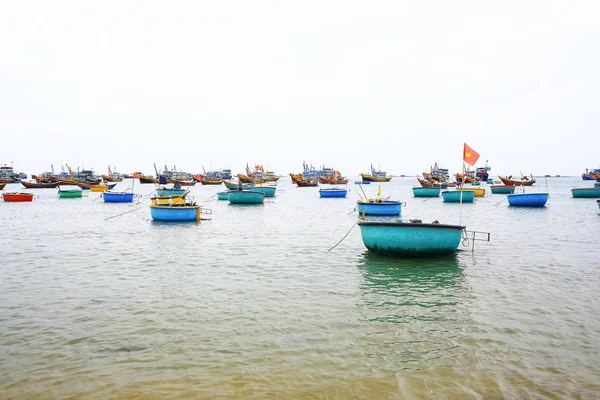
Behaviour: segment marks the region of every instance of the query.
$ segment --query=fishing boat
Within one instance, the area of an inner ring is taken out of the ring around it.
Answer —
[[[455,252],[459,245],[463,236],[464,226],[432,223],[413,222],[415,223],[397,222],[366,221],[362,220],[358,222],[364,245],[371,251],[384,254],[414,256],[427,256],[447,254]]]
[[[417,177],[417,179],[422,188],[439,188],[444,189],[448,186],[448,182],[444,181],[439,181],[420,179],[422,178]]]
[[[223,182],[227,188],[233,190],[239,190],[241,185],[241,189],[246,190],[250,189],[251,188],[256,184],[252,183],[245,183],[235,182],[227,180],[223,180]]]
[[[519,194],[511,194],[507,196],[509,205],[511,206],[524,207],[541,207],[545,205],[548,199],[548,193],[523,193]]]
[[[0,190],[3,190],[6,185],[6,183],[0,183]]]
[[[115,171],[112,171],[110,165],[108,167],[108,175],[101,175],[103,181],[106,182],[120,182],[123,180],[123,176],[119,173]]]
[[[372,164],[371,164],[370,168],[372,173],[368,174],[360,173],[363,182],[389,182],[392,178],[392,176],[388,176],[385,171],[380,170],[375,170]]]
[[[478,167],[475,172],[475,178],[480,182],[484,182],[488,181],[489,177],[489,172],[492,168],[488,166],[486,159],[486,163],[484,167]]]
[[[319,185],[318,180],[317,178],[307,178],[303,177],[301,178],[297,178],[296,181],[296,185],[299,187],[315,187]]]
[[[153,184],[158,183],[158,179],[157,179],[153,177],[141,174],[137,174],[137,178],[138,178],[141,184]]]
[[[449,177],[449,173],[448,169],[442,168],[438,166],[436,161],[433,166],[431,166],[429,172],[423,172],[423,179],[426,181],[439,184],[447,181]]]
[[[571,189],[573,199],[574,198],[600,198],[600,188],[599,188],[593,187],[595,188],[575,188]]]
[[[256,192],[252,190],[231,190],[229,192],[228,199],[231,204],[260,204],[264,202],[265,194],[261,192]]]
[[[476,198],[477,197],[483,197],[485,194],[485,188],[469,187],[461,187],[454,189],[457,191],[470,191],[474,192]]]
[[[585,180],[596,180],[600,179],[600,169],[587,169],[586,167],[585,173],[582,174],[582,179]]]
[[[59,198],[81,198],[83,194],[83,190],[81,188],[73,186],[71,187],[66,188],[62,188],[58,185],[58,192]]]
[[[175,222],[181,222],[200,221],[201,215],[201,208],[191,198],[187,198],[184,196],[169,196],[165,197],[155,197],[151,199],[150,211],[152,219],[156,221]]]
[[[33,194],[31,193],[24,193],[17,192],[13,193],[6,193],[2,194],[4,202],[31,202],[33,199]]]
[[[342,198],[346,197],[347,193],[347,189],[339,188],[320,188],[319,193],[320,197],[323,198]]]
[[[13,166],[3,165],[1,166],[0,167],[0,183],[18,183],[20,178],[19,174],[14,172]]]
[[[261,185],[256,185],[250,189],[254,192],[259,192],[264,193],[265,197],[274,197],[276,192],[277,187],[275,186],[260,184]]]
[[[26,188],[34,189],[35,188],[55,188],[61,184],[57,182],[38,183],[36,182],[30,182],[20,179],[19,182]]]
[[[509,177],[498,176],[499,180],[500,179],[504,185],[519,186],[531,186],[537,181],[531,177],[523,176],[520,180],[512,179],[512,175],[508,176]]]
[[[223,192],[218,192],[217,195],[218,200],[228,200],[229,198],[229,191],[225,191]]]
[[[414,187],[412,188],[413,196],[416,197],[439,197],[441,190],[441,188],[427,187]]]
[[[475,196],[475,192],[471,190],[467,190],[463,191],[454,190],[452,191],[444,191],[441,193],[444,202],[449,203],[461,203],[461,192],[462,194],[462,203],[473,203]]]
[[[513,194],[515,190],[515,186],[513,185],[493,185],[489,188],[491,188],[491,193],[494,194]]]
[[[200,181],[202,185],[218,185],[222,184],[224,180],[222,178],[203,176],[196,175],[196,179],[200,178],[199,182]]]

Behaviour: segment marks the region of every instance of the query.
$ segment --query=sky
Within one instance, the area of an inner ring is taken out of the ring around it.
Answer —
[[[66,164],[105,173],[109,164],[121,172],[153,172],[155,163],[161,170],[165,164],[192,173],[225,168],[241,173],[246,165],[260,164],[280,175],[301,172],[303,161],[334,168],[351,177],[368,171],[371,164],[394,175],[418,175],[436,162],[453,172],[460,172],[464,142],[481,155],[478,167],[488,162],[492,174],[579,175],[587,168],[600,168],[600,41],[600,1],[374,1],[333,0],[271,1],[56,1],[1,0],[0,9],[0,162],[32,175]]]

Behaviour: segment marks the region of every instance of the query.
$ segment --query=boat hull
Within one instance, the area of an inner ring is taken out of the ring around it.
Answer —
[[[260,192],[264,194],[266,198],[267,197],[274,197],[276,192],[276,187],[260,187],[254,186],[251,190],[251,191],[256,192]]]
[[[365,174],[361,174],[362,180],[364,182],[389,182],[392,178],[392,176],[380,177],[376,177],[372,175]]]
[[[437,224],[407,223],[397,222],[370,222],[362,221],[357,224],[360,226],[363,243],[369,250],[380,253],[395,255],[421,256],[449,254],[456,251],[460,243],[464,226]]]
[[[80,190],[60,190],[59,188],[58,195],[59,193],[59,198],[81,198],[84,191]]]
[[[464,191],[462,192],[470,191],[474,192],[475,197],[483,197],[485,194],[485,188],[478,188],[460,187],[462,188],[457,188],[456,191]]]
[[[515,186],[509,185],[492,185],[491,188],[491,193],[494,194],[513,194],[515,190]]]
[[[20,183],[26,188],[55,188],[60,185],[56,182],[41,183],[33,182],[28,182],[24,180],[20,180]]]
[[[462,193],[462,203],[473,203],[475,196],[475,192],[471,190],[466,190],[464,191],[446,191],[442,192],[443,201],[449,203],[459,203],[461,200],[460,198]]]
[[[575,188],[571,190],[573,199],[574,198],[600,198],[600,187],[596,187],[592,188]]]
[[[507,196],[509,205],[513,206],[522,207],[541,207],[545,205],[547,201],[548,197],[548,193],[530,193],[528,194],[513,194]]]
[[[321,198],[345,198],[347,194],[347,190],[345,189],[319,189],[319,194]]]
[[[228,200],[229,198],[229,192],[218,192],[217,195],[218,200]]]
[[[414,197],[439,197],[441,190],[441,188],[419,187],[413,187],[412,190]]]
[[[150,208],[152,219],[157,221],[174,222],[186,222],[199,220],[200,216],[200,206],[173,206],[151,205]]]
[[[102,195],[104,202],[117,203],[129,203],[133,202],[134,194],[135,193],[129,192],[124,192],[120,193],[116,192],[104,192]]]
[[[398,201],[385,200],[380,202],[370,202],[358,201],[358,211],[359,215],[378,215],[399,215],[401,212],[401,203]]]
[[[33,194],[29,193],[4,193],[2,196],[4,201],[7,202],[32,202],[33,198]]]
[[[232,204],[260,204],[264,202],[265,194],[260,192],[248,191],[230,191],[228,197],[229,202]]]

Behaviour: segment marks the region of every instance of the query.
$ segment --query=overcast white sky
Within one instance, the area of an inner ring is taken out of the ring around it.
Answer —
[[[481,161],[489,160],[493,175],[519,173],[577,175],[587,168],[600,166],[600,1],[331,1],[323,0],[281,1],[244,0],[236,1],[0,1],[0,163],[14,162],[15,169],[35,174],[66,162],[104,173],[109,163],[122,172],[139,170],[150,174],[156,165],[170,164],[192,173],[223,167],[239,172],[247,164],[261,163],[281,175],[301,171],[303,160],[334,167],[351,176],[367,171],[371,162],[393,174],[418,174],[437,161],[454,172],[460,169],[464,141],[481,154]]]

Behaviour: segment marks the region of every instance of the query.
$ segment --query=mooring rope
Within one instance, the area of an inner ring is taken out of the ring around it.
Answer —
[[[499,202],[493,205],[495,206],[499,205],[501,203],[505,200],[506,200],[506,196],[504,199]]]
[[[136,211],[137,211],[141,209],[146,207],[147,206],[143,206],[136,209],[127,211],[104,219],[104,220],[108,220],[114,218]]]
[[[350,233],[356,225],[360,220],[361,219],[357,219],[355,223],[354,223],[350,229],[342,239],[335,245],[329,249],[327,250],[330,251],[339,245]]]

